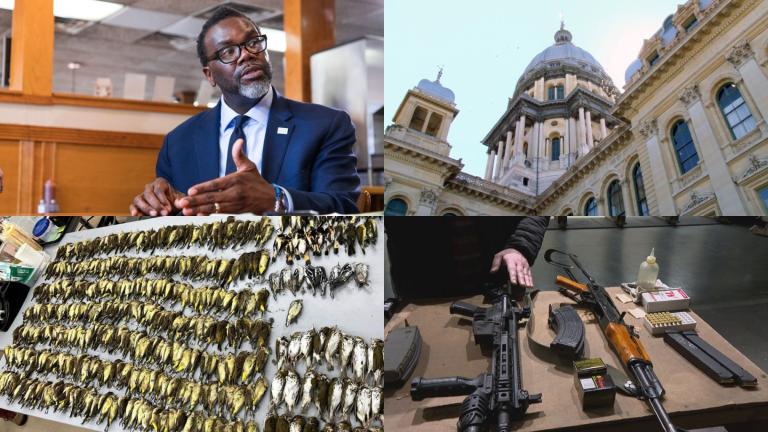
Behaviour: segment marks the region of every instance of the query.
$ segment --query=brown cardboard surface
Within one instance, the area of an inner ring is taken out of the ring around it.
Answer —
[[[664,342],[662,337],[650,336],[640,320],[626,314],[624,320],[635,327],[654,364],[654,369],[666,391],[663,404],[676,426],[691,428],[768,419],[768,376],[696,315],[692,313],[701,337],[758,378],[758,386],[752,390],[734,386],[721,386],[691,364]],[[595,427],[608,430],[621,422],[623,430],[659,430],[655,418],[645,402],[618,393],[613,408],[585,412],[581,410],[571,371],[536,358],[531,351],[525,333],[522,329],[519,334],[523,388],[531,393],[542,393],[542,403],[530,406],[524,418],[515,430],[530,431],[573,430]],[[385,328],[385,332],[408,323],[419,327],[423,340],[422,354],[411,378],[419,377],[433,378],[459,375],[472,378],[490,369],[490,358],[482,354],[472,339],[471,321],[450,315],[449,306],[452,300],[409,304],[392,318]],[[455,431],[462,396],[412,402],[409,395],[410,380],[404,386],[385,391],[385,413],[386,427],[391,430]],[[604,338],[595,320],[585,311],[580,311],[586,327],[586,357],[601,357],[607,364],[623,369]],[[540,292],[534,302],[534,340],[548,344],[555,335],[547,325],[548,304],[571,302],[557,292]],[[616,302],[615,295],[621,292],[620,288],[609,288],[609,293],[621,312],[638,305]],[[482,304],[482,296],[477,296],[465,300],[476,305]]]

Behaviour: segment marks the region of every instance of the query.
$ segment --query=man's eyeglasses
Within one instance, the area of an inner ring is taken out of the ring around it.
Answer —
[[[227,46],[217,51],[213,57],[208,58],[208,61],[217,60],[225,64],[230,64],[236,61],[240,57],[242,52],[241,49],[244,48],[252,54],[259,54],[267,49],[267,35],[260,35],[241,44]]]

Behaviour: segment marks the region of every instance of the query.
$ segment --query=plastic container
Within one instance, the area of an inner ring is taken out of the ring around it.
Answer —
[[[637,284],[639,292],[649,291],[653,291],[656,285],[656,281],[658,277],[659,268],[654,255],[654,249],[652,249],[650,255],[641,263],[637,278]]]

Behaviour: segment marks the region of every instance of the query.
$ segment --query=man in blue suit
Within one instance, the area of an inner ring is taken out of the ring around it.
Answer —
[[[266,51],[267,40],[250,18],[230,8],[223,7],[216,10],[203,26],[197,42],[197,49],[204,73],[210,84],[221,88],[222,98],[216,107],[190,118],[168,134],[158,156],[156,171],[157,178],[135,197],[130,207],[131,215],[204,215],[214,213],[257,213],[314,210],[320,213],[355,213],[360,182],[356,172],[356,158],[353,151],[355,141],[354,128],[347,113],[318,105],[301,103],[284,98],[271,87],[272,69]]]

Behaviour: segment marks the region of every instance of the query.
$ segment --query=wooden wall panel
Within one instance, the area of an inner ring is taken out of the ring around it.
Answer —
[[[74,144],[58,144],[54,163],[57,200],[60,204],[62,212],[90,214],[94,213],[121,214],[127,213],[129,204],[135,195],[143,190],[144,185],[155,178],[155,165],[158,149],[82,145]]]
[[[38,203],[42,197],[45,180],[52,179],[56,185],[56,198],[62,213],[79,214],[127,214],[129,205],[133,197],[143,190],[144,185],[154,179],[156,157],[163,140],[163,135],[94,131],[72,129],[0,124],[0,166],[5,172],[5,188],[0,197],[0,215],[36,213]]]
[[[0,140],[0,167],[4,172],[4,186],[3,191],[0,195],[0,215],[4,215],[15,214],[19,212],[17,206],[19,183],[19,155],[20,147],[18,141]]]

